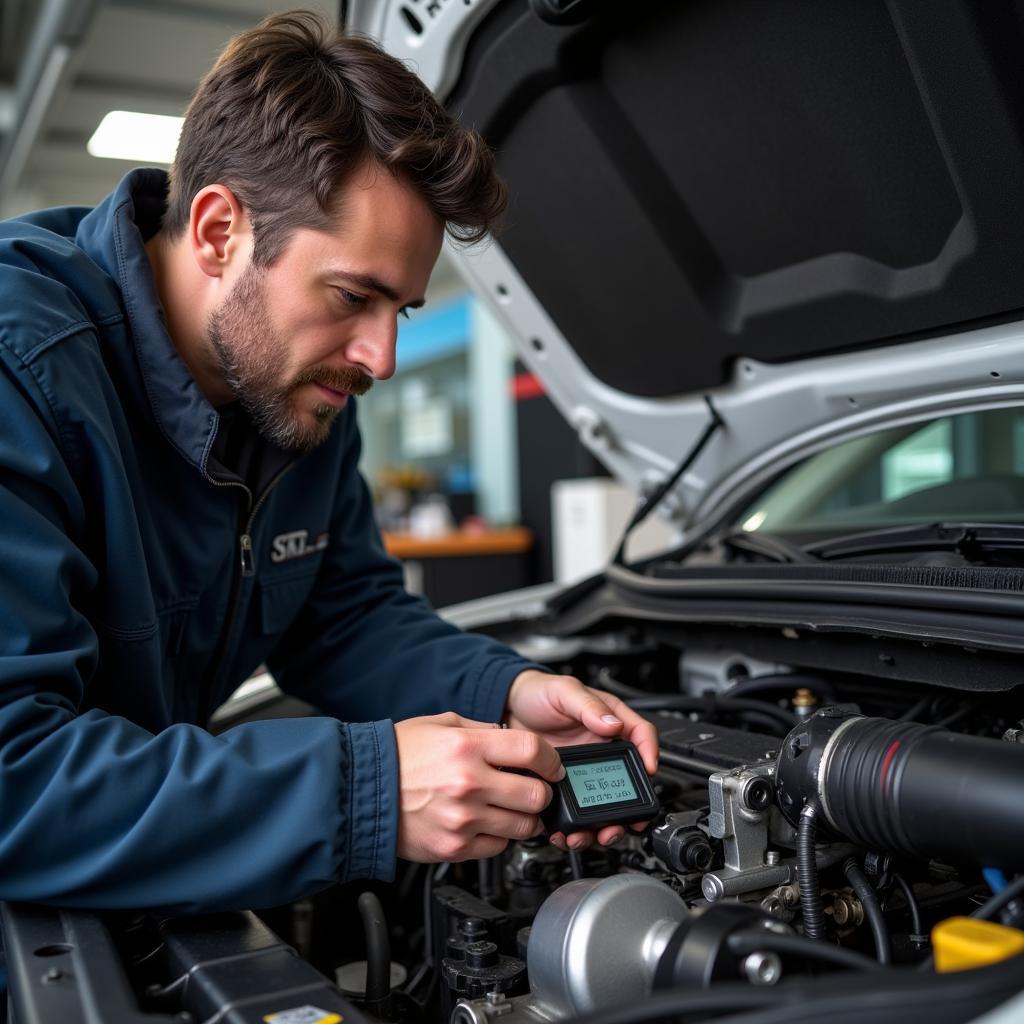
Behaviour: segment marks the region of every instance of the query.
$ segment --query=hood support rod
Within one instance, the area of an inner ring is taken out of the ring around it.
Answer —
[[[624,565],[626,543],[630,534],[659,504],[696,460],[719,429],[724,426],[724,422],[708,395],[704,395],[704,400],[708,408],[711,418],[701,435],[676,469],[658,488],[643,501],[625,528],[613,560],[614,565]]]

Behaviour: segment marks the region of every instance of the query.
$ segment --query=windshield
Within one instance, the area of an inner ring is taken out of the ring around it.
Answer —
[[[746,532],[818,532],[948,521],[1024,522],[1024,407],[945,417],[919,424],[894,428],[843,443],[818,454],[793,467],[766,489],[735,523]]]

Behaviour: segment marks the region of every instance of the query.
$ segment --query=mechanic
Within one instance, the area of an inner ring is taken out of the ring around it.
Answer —
[[[624,735],[636,742],[651,773],[657,758],[655,730],[615,698],[533,665],[488,637],[463,635],[403,589],[401,567],[383,551],[358,463],[361,450],[353,398],[394,372],[398,315],[420,305],[445,229],[462,241],[483,238],[504,206],[504,190],[482,138],[454,122],[410,71],[366,40],[344,37],[314,14],[296,12],[272,17],[232,40],[195,93],[171,172],[136,169],[98,207],[47,210],[0,223],[0,713],[0,898],[87,908],[158,908],[194,912],[280,905],[347,879],[391,879],[397,857],[423,862],[489,857],[513,839],[537,835],[549,786],[499,767],[529,768],[550,781],[563,774],[553,746]],[[315,705],[325,716],[247,723],[213,736],[206,728],[212,711],[263,662],[284,690]],[[561,848],[620,839],[617,827],[552,838]]]

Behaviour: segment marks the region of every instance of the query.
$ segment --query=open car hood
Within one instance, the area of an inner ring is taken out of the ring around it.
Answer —
[[[788,465],[839,440],[906,421],[1019,403],[1024,399],[1024,93],[1019,76],[1024,18],[1017,6],[883,0],[755,3],[727,0],[619,4],[598,0],[350,0],[346,21],[410,63],[449,108],[490,140],[514,199],[500,240],[452,256],[467,280],[495,309],[518,342],[519,352],[588,448],[620,479],[642,493],[656,488],[687,455],[709,423],[708,398],[723,422],[661,508],[681,529],[735,506]]]

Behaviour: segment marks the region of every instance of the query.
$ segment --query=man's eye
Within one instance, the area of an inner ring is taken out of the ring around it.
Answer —
[[[348,305],[357,307],[361,307],[365,305],[367,301],[366,296],[351,292],[343,288],[337,288],[338,293],[344,302]]]
[[[411,307],[407,306],[403,306],[399,311],[399,315],[407,319],[409,318],[410,314]]]

